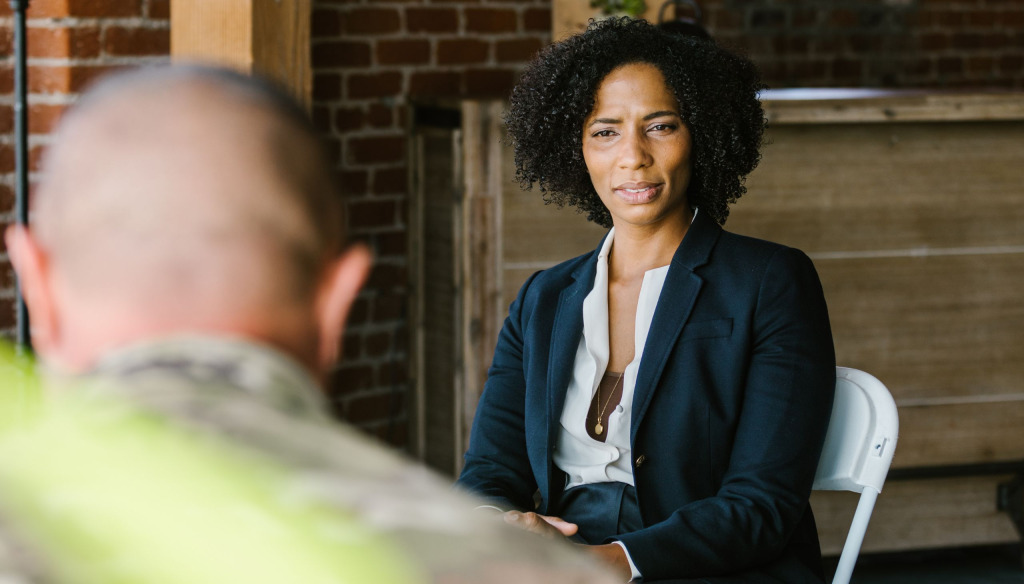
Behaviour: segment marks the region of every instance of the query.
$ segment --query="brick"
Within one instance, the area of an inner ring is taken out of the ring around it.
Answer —
[[[368,42],[354,41],[336,41],[332,42],[317,42],[312,45],[312,65],[314,69],[326,67],[368,67],[371,63],[371,47]]]
[[[124,17],[141,16],[142,0],[66,0],[69,16],[84,17]]]
[[[67,16],[67,0],[32,0],[28,5],[26,12],[26,17],[30,19],[35,18],[50,18]],[[8,17],[12,16],[12,9],[9,2],[2,2],[0,5],[0,17]]]
[[[523,14],[523,18],[524,30],[532,32],[539,32],[550,33],[552,22],[551,8],[527,8]]]
[[[960,28],[966,25],[966,14],[960,11],[944,10],[935,13],[935,23],[943,27],[956,28]]]
[[[0,94],[9,94],[13,93],[14,87],[14,74],[12,65],[0,63]],[[30,74],[30,87],[31,85],[31,72]]]
[[[381,357],[389,353],[392,349],[394,335],[390,332],[377,332],[365,336],[363,346],[364,354],[370,357]]]
[[[750,16],[750,28],[756,31],[777,30],[786,27],[786,11],[775,9],[759,9],[752,12]]]
[[[487,61],[490,43],[475,39],[461,39],[442,40],[438,42],[437,53],[437,61],[439,65],[464,64],[480,64]]]
[[[321,102],[337,100],[341,98],[342,92],[342,79],[341,75],[332,73],[320,73],[313,76],[312,96],[313,100]]]
[[[379,233],[375,234],[375,249],[378,255],[382,257],[387,256],[403,256],[409,252],[407,233],[403,230],[386,233]]]
[[[371,201],[367,202],[353,202],[349,204],[349,221],[353,229],[361,229],[394,226],[396,222],[396,207],[394,201]]]
[[[52,132],[67,106],[60,105],[37,104],[29,105],[28,112],[28,126],[30,134],[48,134]]]
[[[963,60],[958,57],[940,57],[937,61],[937,72],[941,75],[960,75],[963,73],[964,65]]]
[[[409,177],[408,170],[404,167],[399,168],[378,169],[373,172],[373,187],[372,192],[377,195],[404,194],[408,192]]]
[[[6,298],[1,300],[0,301],[0,327],[7,329],[12,328],[16,326],[15,306],[15,298]]]
[[[517,17],[514,10],[490,8],[469,8],[465,9],[466,27],[467,32],[499,33],[504,32],[515,32],[517,28]]]
[[[855,11],[847,9],[835,9],[828,15],[827,24],[832,27],[843,28],[856,27],[859,23],[859,16]]]
[[[68,27],[56,28],[43,28],[31,27],[27,29],[27,43],[31,57],[56,58],[68,57],[89,58],[98,56],[100,52],[100,31],[98,27],[92,26],[73,28]]]
[[[400,28],[400,16],[397,9],[385,8],[358,8],[350,11],[346,14],[343,25],[344,32],[353,35],[373,35],[398,32]]]
[[[351,195],[361,195],[366,193],[368,189],[369,175],[368,171],[357,170],[340,172],[338,179],[343,193]]]
[[[431,54],[430,42],[424,39],[410,40],[382,40],[377,41],[376,54],[376,63],[384,65],[402,65],[425,64],[430,62]]]
[[[342,153],[343,147],[340,139],[329,137],[325,137],[322,142],[328,163],[333,164],[340,163],[342,159]]]
[[[122,68],[118,66],[100,65],[74,65],[72,66],[35,66],[29,67],[28,77],[29,89],[30,93],[53,94],[61,94],[78,93],[102,76]]]
[[[28,164],[30,171],[34,172],[39,171],[42,167],[42,162],[47,148],[43,145],[38,145],[30,147]]]
[[[983,35],[976,33],[957,33],[952,36],[951,43],[954,49],[967,51],[977,49],[981,47],[983,42]]]
[[[336,37],[342,32],[342,21],[340,14],[337,10],[319,9],[315,9],[312,14],[311,19],[311,35],[314,37]]]
[[[793,27],[802,28],[816,27],[819,23],[819,19],[823,13],[822,11],[808,8],[809,9],[798,9],[793,11],[791,15],[791,22]]]
[[[368,283],[368,288],[378,290],[395,289],[405,287],[408,281],[405,268],[402,266],[378,263],[371,272]],[[375,318],[376,323],[381,321],[377,318]]]
[[[337,109],[334,114],[334,129],[340,133],[344,133],[362,129],[366,123],[366,115],[362,108],[358,107],[343,107]]]
[[[967,59],[966,68],[968,75],[974,77],[994,74],[996,61],[994,58],[985,56],[976,56]]]
[[[499,40],[496,44],[496,58],[499,63],[518,62],[527,62],[533,59],[536,54],[543,46],[540,40],[535,38],[519,38],[521,39]]]
[[[342,365],[333,371],[328,381],[328,392],[335,397],[348,394],[355,391],[372,387],[374,374],[373,368],[367,365]]]
[[[12,145],[4,143],[0,143],[0,173],[11,173],[15,171],[15,153]]]
[[[366,323],[368,321],[370,312],[370,302],[365,298],[360,297],[354,302],[352,307],[349,312],[346,320],[346,324],[351,327]]]
[[[104,36],[104,50],[106,54],[116,56],[137,56],[168,55],[170,51],[170,31],[166,28],[156,28],[124,27],[117,26],[106,29]]]
[[[0,57],[5,57],[13,55],[14,50],[13,45],[14,41],[12,28],[8,26],[0,27]]]
[[[459,19],[457,11],[452,8],[408,8],[406,12],[406,28],[408,32],[449,33],[458,31]]]
[[[346,400],[345,413],[346,420],[355,424],[373,421],[387,420],[392,413],[396,402],[401,405],[399,397],[390,391],[384,394],[355,397]]]
[[[149,0],[148,16],[153,19],[170,19],[170,0]]]
[[[383,293],[378,295],[374,302],[373,316],[375,321],[380,322],[385,322],[402,318],[404,317],[408,299],[406,295],[402,294]]]
[[[835,77],[843,79],[848,79],[859,78],[863,73],[863,64],[861,61],[843,58],[838,58],[833,63],[833,68],[832,72]]]
[[[919,41],[921,49],[927,52],[935,52],[945,50],[951,46],[951,36],[943,31],[938,33],[929,33],[921,35]]]
[[[507,97],[515,83],[517,76],[517,71],[503,69],[478,69],[465,72],[465,90],[467,95],[478,97]]]
[[[993,27],[997,22],[997,16],[995,12],[990,9],[985,10],[978,10],[967,13],[967,23],[969,26],[980,27]]]
[[[324,105],[314,103],[311,109],[311,122],[316,130],[321,133],[329,133],[331,125],[330,108]]]
[[[396,71],[362,74],[352,74],[348,76],[346,84],[347,97],[353,99],[387,97],[400,94],[402,89],[402,74]]]
[[[1000,25],[1009,29],[1017,29],[1024,28],[1024,10],[1010,10],[1000,13],[998,20]]]
[[[8,105],[0,105],[0,134],[6,134],[12,132],[14,128],[14,110],[12,106]]]
[[[460,94],[461,74],[454,72],[416,72],[411,75],[409,82],[409,95],[415,97],[430,97],[455,96]]]
[[[999,57],[998,62],[998,67],[1000,72],[1006,74],[1019,74],[1024,72],[1024,55],[1018,54],[1014,55],[1004,55]]]
[[[394,121],[394,117],[392,108],[381,104],[371,104],[368,109],[366,118],[370,126],[377,128],[384,128],[392,126]]]

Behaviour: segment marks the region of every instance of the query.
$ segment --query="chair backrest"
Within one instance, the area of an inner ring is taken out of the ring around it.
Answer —
[[[877,496],[881,490],[894,454],[898,436],[898,416],[896,404],[888,390],[879,380],[864,371],[838,366],[835,397],[825,442],[813,483],[814,490],[844,490],[862,493],[833,580],[833,584],[847,584],[851,576]]]
[[[895,402],[886,387],[877,379],[866,372],[844,367],[837,367],[835,398],[825,442],[815,476],[813,488],[817,490],[842,490],[862,492],[865,487],[871,487],[880,493],[893,457],[898,435],[898,416]]]

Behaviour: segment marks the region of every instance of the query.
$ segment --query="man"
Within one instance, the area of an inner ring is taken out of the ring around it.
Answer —
[[[11,226],[5,238],[29,308],[34,346],[48,369],[88,384],[93,393],[119,397],[206,436],[220,436],[245,453],[283,465],[291,478],[288,495],[314,499],[350,514],[386,537],[433,581],[603,581],[605,572],[567,547],[540,542],[473,509],[475,503],[451,492],[441,481],[328,419],[318,387],[338,353],[344,320],[370,268],[370,253],[363,245],[344,245],[342,205],[327,158],[299,108],[260,81],[220,70],[190,67],[134,71],[104,80],[65,115],[45,162],[45,175],[34,201],[32,227]]]

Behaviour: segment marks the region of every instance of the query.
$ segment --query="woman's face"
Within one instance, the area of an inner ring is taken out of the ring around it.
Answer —
[[[635,63],[616,68],[603,79],[596,92],[594,109],[585,121],[583,129],[583,155],[593,186],[612,216],[614,226],[623,228],[627,225],[658,227],[671,222],[687,222],[690,216],[685,193],[691,176],[691,141],[690,134],[681,117],[677,101],[659,69],[647,63]]]

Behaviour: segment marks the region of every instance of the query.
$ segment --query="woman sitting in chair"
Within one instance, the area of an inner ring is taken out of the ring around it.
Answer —
[[[743,179],[757,164],[765,120],[757,95],[760,83],[754,66],[707,41],[665,33],[642,21],[611,18],[543,51],[514,89],[506,121],[515,152],[518,178],[527,189],[537,183],[549,202],[573,205],[610,231],[594,251],[531,276],[521,288],[503,328],[476,415],[459,485],[490,499],[512,522],[538,532],[583,542],[627,579],[803,583],[823,581],[819,544],[808,498],[832,407],[835,362],[826,304],[812,262],[798,250],[722,231],[731,203],[744,193]]]

